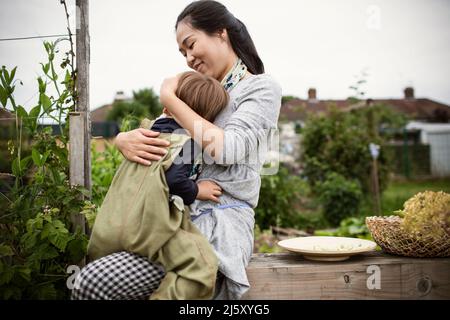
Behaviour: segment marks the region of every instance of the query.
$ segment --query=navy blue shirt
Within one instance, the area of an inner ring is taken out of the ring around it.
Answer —
[[[185,145],[171,166],[165,173],[166,179],[169,189],[169,193],[171,194],[180,196],[183,200],[185,205],[189,205],[193,203],[197,196],[198,192],[198,186],[191,177],[196,173],[196,168],[194,166],[194,160],[199,148],[197,144],[191,139],[185,143],[189,145],[189,149],[185,148]],[[185,130],[172,118],[160,118],[155,121],[151,129],[151,130],[164,133],[171,133],[178,129]],[[183,154],[183,150],[190,150],[189,157],[184,158]],[[181,162],[180,159],[188,159],[191,161],[184,161],[188,163]]]

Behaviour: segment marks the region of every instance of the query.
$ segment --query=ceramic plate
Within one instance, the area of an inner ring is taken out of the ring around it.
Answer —
[[[350,256],[361,253],[375,250],[376,246],[375,242],[368,240],[353,238],[341,237],[319,236],[313,236],[309,237],[300,237],[279,241],[278,245],[287,250],[301,254],[306,258],[310,260],[323,261],[340,261],[348,259]]]

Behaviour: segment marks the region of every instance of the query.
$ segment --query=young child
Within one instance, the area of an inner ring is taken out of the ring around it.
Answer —
[[[188,205],[199,197],[199,188],[192,178],[196,173],[197,166],[196,159],[198,155],[196,150],[201,150],[164,108],[165,117],[161,117],[152,122],[146,118],[140,126],[161,132],[159,137],[170,141],[168,152],[162,159],[146,167],[125,159],[118,169],[102,205],[96,217],[88,247],[88,255],[93,260],[123,250],[146,256],[152,261],[160,263],[165,267],[166,275],[158,289],[152,293],[150,299],[212,299],[218,267],[218,260],[211,245],[191,221]],[[194,72],[185,72],[180,76],[176,95],[201,116],[211,122],[227,105],[229,98],[227,92],[219,82],[213,78]]]

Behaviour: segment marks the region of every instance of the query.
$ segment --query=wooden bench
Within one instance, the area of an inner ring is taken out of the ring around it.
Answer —
[[[338,262],[317,262],[306,260],[300,255],[292,253],[254,254],[247,269],[247,273],[251,287],[242,299],[296,300],[301,299],[450,299],[450,258],[410,258],[390,255],[378,252],[352,256],[349,260]]]

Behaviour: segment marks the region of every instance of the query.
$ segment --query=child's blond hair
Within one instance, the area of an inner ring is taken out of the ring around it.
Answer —
[[[213,122],[216,116],[227,106],[229,99],[229,95],[222,85],[215,79],[197,72],[192,71],[185,72],[180,76],[176,93],[177,97],[183,101],[202,117],[208,121]]]

